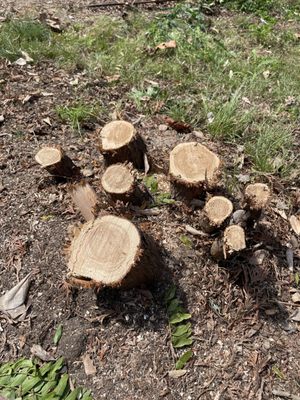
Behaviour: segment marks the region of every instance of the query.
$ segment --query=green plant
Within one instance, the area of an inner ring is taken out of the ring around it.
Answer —
[[[191,322],[185,322],[191,319],[191,315],[185,311],[180,300],[176,296],[176,286],[171,286],[168,290],[165,295],[165,303],[167,307],[167,313],[168,315],[171,333],[171,338],[172,346],[176,349],[180,349],[184,347],[189,346],[193,344]],[[177,360],[175,365],[176,369],[182,369],[189,360],[193,355],[193,351],[189,350],[182,354]]]
[[[144,183],[150,192],[153,197],[154,201],[153,207],[158,206],[172,204],[175,202],[172,198],[170,193],[163,193],[159,192],[158,183],[157,179],[154,175],[150,175],[144,178]]]
[[[93,119],[98,115],[99,111],[99,107],[92,105],[88,105],[80,102],[70,106],[59,106],[55,109],[58,115],[63,121],[70,123],[71,127],[75,130],[81,133],[81,127],[82,123],[87,122]]]
[[[82,388],[70,389],[69,376],[64,370],[64,361],[62,357],[55,361],[48,362],[41,365],[33,360],[22,358],[15,362],[11,362],[5,363],[0,366],[0,394],[9,400],[18,399],[27,400],[31,399],[42,400],[50,399],[55,400],[74,400],[78,399],[85,400],[92,400],[90,392]]]

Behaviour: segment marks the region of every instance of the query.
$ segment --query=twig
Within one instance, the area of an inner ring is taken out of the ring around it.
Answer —
[[[198,230],[189,225],[186,225],[185,227],[186,231],[192,234],[192,235],[199,236],[208,236],[208,234],[204,232]]]
[[[272,394],[276,396],[282,397],[292,400],[300,400],[300,397],[296,395],[291,394],[291,393],[279,390],[275,390],[277,389],[273,390],[272,389]]]
[[[136,1],[132,1],[131,3],[127,2],[117,2],[119,1],[114,2],[110,2],[95,4],[91,4],[86,7],[89,8],[96,8],[114,6],[125,6],[132,5],[130,6],[136,5],[151,4],[166,3],[178,1],[180,0],[154,0],[156,1],[151,0],[147,0],[141,1],[143,0],[138,0]]]

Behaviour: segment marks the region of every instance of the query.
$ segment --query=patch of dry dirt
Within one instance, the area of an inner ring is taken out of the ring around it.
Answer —
[[[59,143],[79,167],[92,169],[94,174],[89,180],[100,196],[103,208],[120,213],[109,206],[100,190],[100,179],[103,168],[103,161],[97,149],[96,129],[109,120],[110,116],[87,126],[82,139],[58,119],[54,110],[57,105],[73,100],[78,92],[88,101],[99,98],[112,109],[120,94],[103,82],[91,85],[82,73],[67,73],[47,63],[36,66],[17,67],[1,61],[0,75],[2,79],[0,109],[6,120],[0,127],[0,199],[1,231],[0,292],[4,292],[30,271],[37,269],[29,294],[31,306],[27,316],[22,322],[14,323],[0,315],[0,360],[7,360],[30,354],[32,344],[40,344],[47,350],[52,348],[55,329],[60,322],[63,326],[63,336],[56,353],[66,356],[73,381],[92,389],[95,399],[109,398],[126,400],[147,399],[273,399],[273,388],[281,388],[295,394],[299,393],[300,342],[299,324],[290,320],[291,313],[297,309],[297,305],[291,303],[291,281],[285,258],[286,245],[292,237],[287,221],[274,211],[278,199],[285,200],[281,193],[290,191],[280,181],[270,180],[274,193],[274,201],[267,210],[261,224],[251,231],[247,238],[248,250],[245,255],[232,261],[230,269],[217,265],[209,258],[209,247],[213,238],[204,239],[190,236],[193,244],[191,250],[181,243],[179,235],[186,234],[184,226],[188,224],[196,227],[198,213],[180,202],[163,208],[158,216],[138,217],[126,211],[126,215],[159,241],[166,267],[166,279],[153,287],[127,291],[105,290],[97,294],[92,290],[79,289],[68,292],[63,283],[66,272],[66,263],[63,250],[68,234],[68,227],[79,221],[80,217],[72,207],[67,191],[67,183],[56,182],[36,165],[34,156],[39,147],[47,143]],[[168,377],[168,371],[174,368],[173,353],[170,346],[169,331],[163,295],[171,281],[175,282],[186,307],[191,314],[194,336],[194,358],[187,366],[187,374],[176,381]],[[144,135],[151,155],[159,166],[166,167],[168,154],[175,144],[193,139],[208,145],[222,157],[229,171],[237,154],[236,149],[215,144],[204,136],[201,140],[193,133],[179,134],[172,130],[162,131],[158,130],[159,119],[149,119],[138,114],[132,105],[128,104],[123,111],[122,117],[136,123],[137,129]],[[264,249],[268,252],[264,265],[257,267],[249,264],[249,258],[255,249]],[[88,378],[84,372],[82,356],[88,352],[97,369],[96,375]],[[274,365],[283,373],[282,380],[271,371]],[[75,89],[70,83],[77,75],[81,84]],[[23,3],[30,7],[32,2],[14,3],[15,8],[22,9]],[[66,4],[58,1],[48,3],[54,8]],[[30,101],[23,102],[27,94],[35,94]],[[233,200],[236,207],[240,199],[237,194]],[[295,268],[299,268],[299,259],[295,257]],[[45,118],[50,118],[51,126],[44,122]]]

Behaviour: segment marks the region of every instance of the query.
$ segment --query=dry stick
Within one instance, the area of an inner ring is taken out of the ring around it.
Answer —
[[[80,285],[80,279],[83,287],[89,287],[88,282],[92,285],[100,288],[104,286],[130,288],[155,280],[159,275],[162,265],[160,253],[152,240],[146,235],[137,229],[133,223],[126,219],[111,215],[107,215],[90,221],[84,224],[79,232],[73,239],[68,253],[69,282],[72,284],[73,277],[76,283]]]
[[[141,1],[137,0],[139,1],[133,1],[132,3],[124,2],[110,2],[95,4],[91,4],[86,7],[89,8],[96,8],[114,6],[125,6],[132,5],[130,6],[136,5],[151,4],[166,3],[173,2],[177,2],[180,0],[157,0],[153,1],[149,0]]]
[[[282,397],[292,400],[300,400],[300,396],[294,395],[288,392],[274,389],[273,391],[272,389],[272,394],[276,396]]]
[[[70,192],[72,199],[74,203],[86,221],[93,220],[97,213],[98,198],[94,190],[88,183],[83,182],[78,184],[71,187]]]

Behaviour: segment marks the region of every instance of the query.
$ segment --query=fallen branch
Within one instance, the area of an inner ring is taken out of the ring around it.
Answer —
[[[130,5],[131,6],[136,5],[151,4],[166,3],[178,1],[179,0],[154,0],[156,1],[151,0],[147,0],[141,1],[143,0],[137,0],[139,1],[134,1],[130,3],[128,2],[108,2],[96,4],[91,4],[86,7],[89,8],[96,8],[114,6],[126,6]]]

